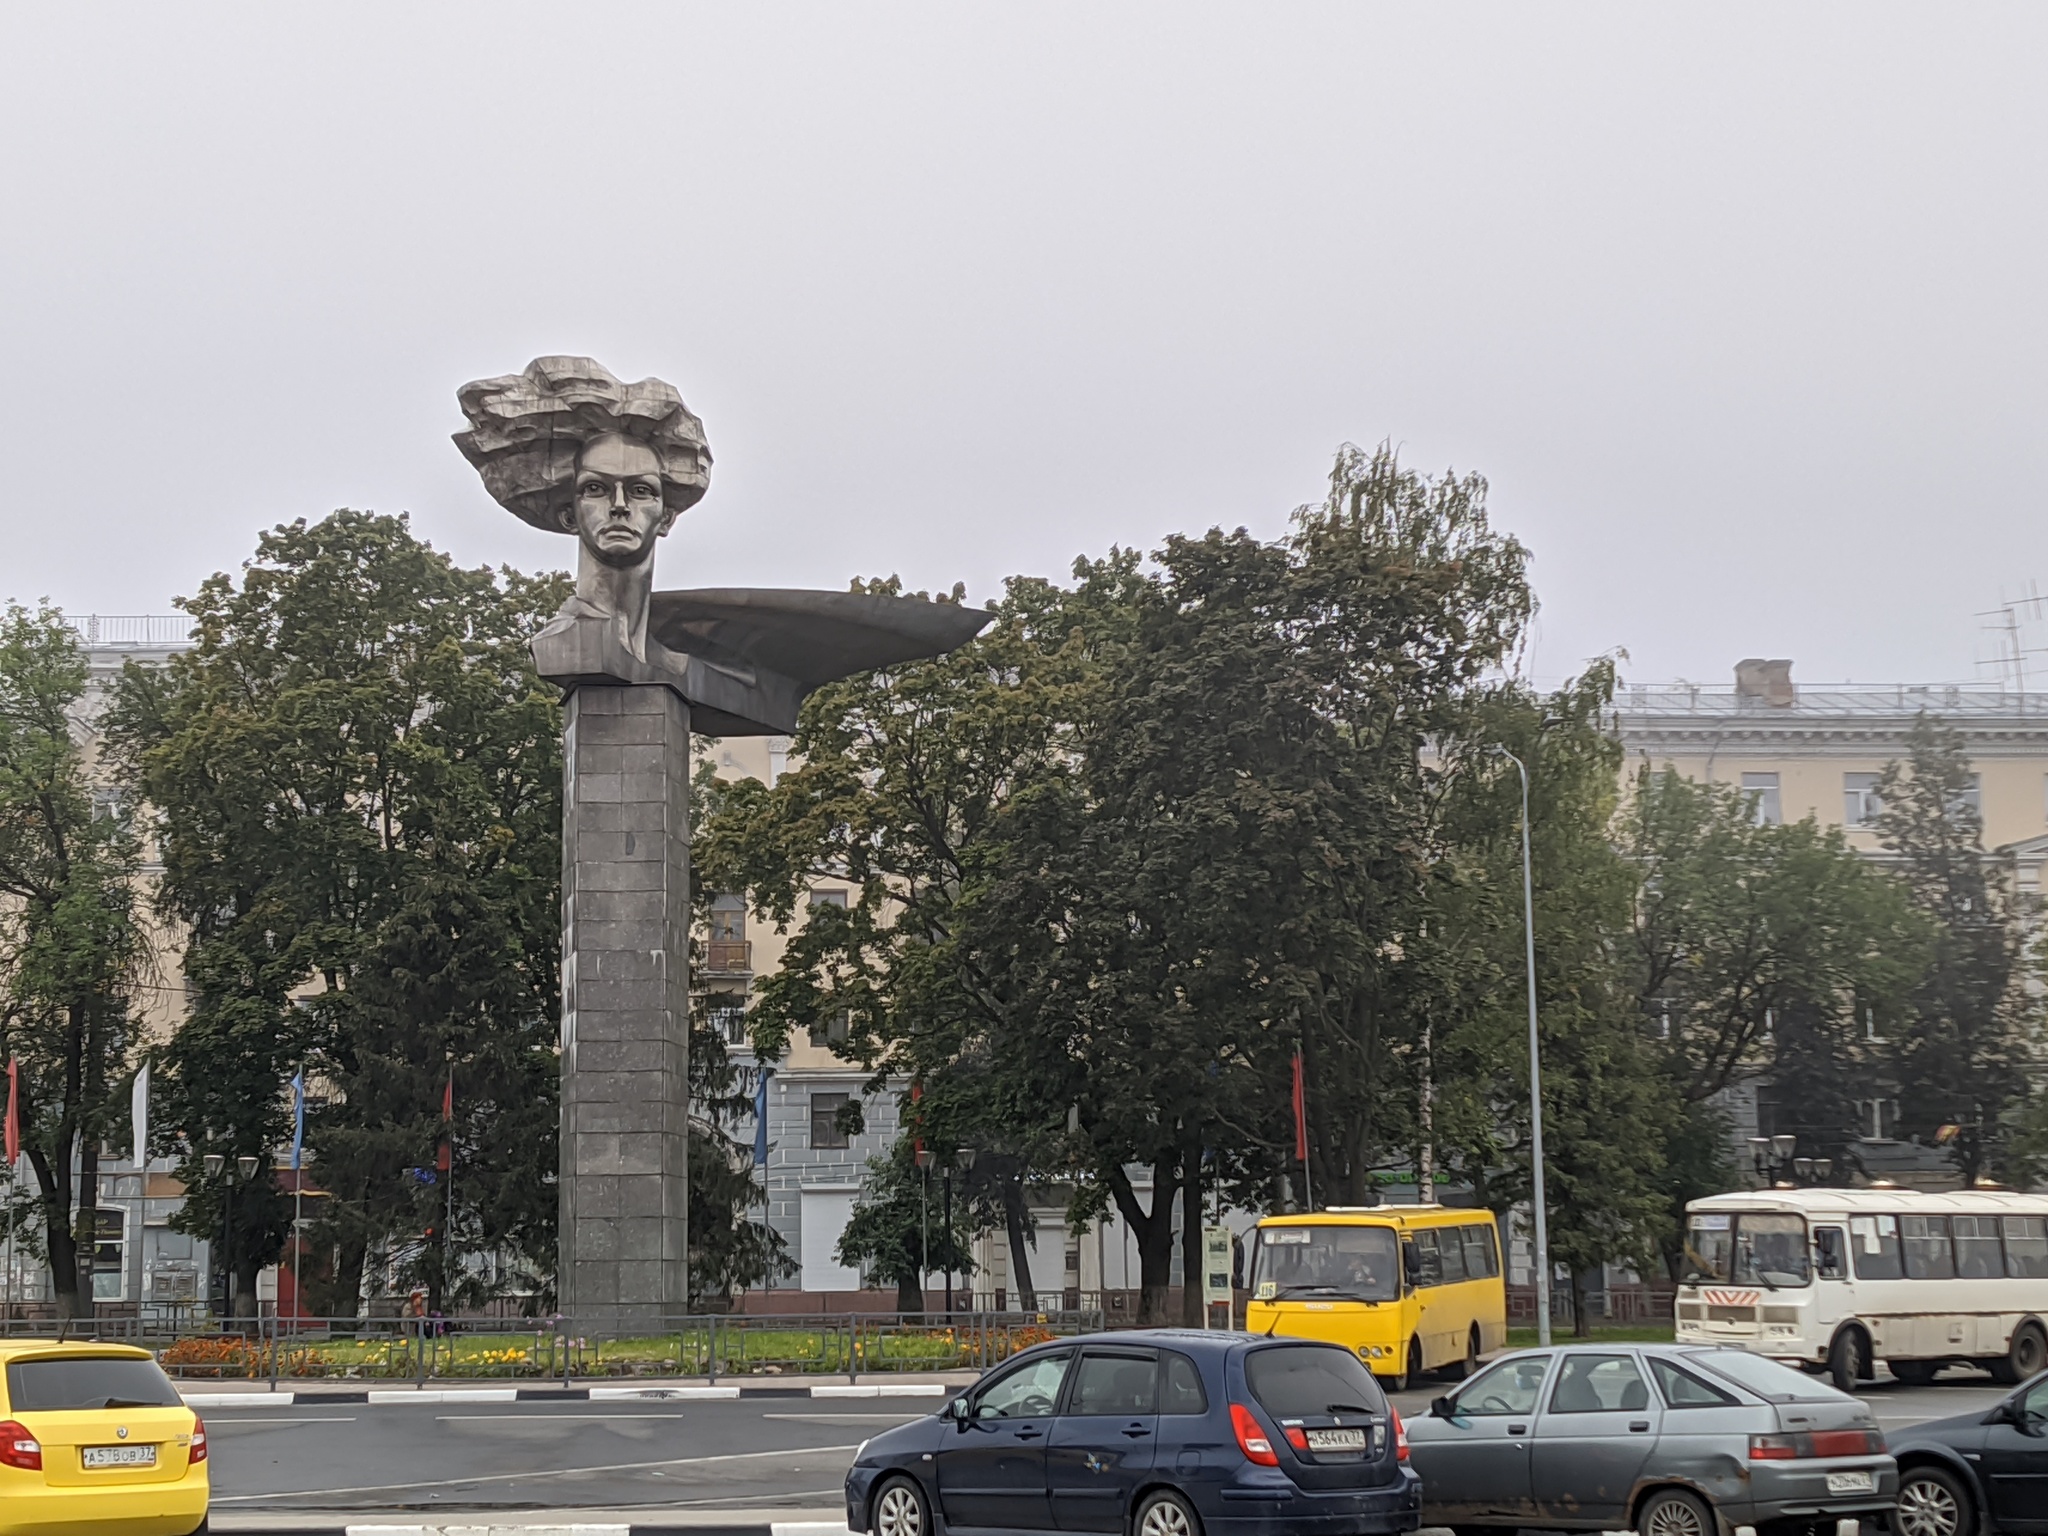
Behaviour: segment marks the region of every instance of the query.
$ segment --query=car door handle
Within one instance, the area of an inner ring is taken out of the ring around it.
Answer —
[[[1014,1438],[1026,1440],[1042,1437],[1043,1431],[1032,1427],[1021,1427],[1012,1431]]]
[[[1528,1427],[1525,1423],[1515,1423],[1508,1425],[1507,1430],[1508,1434],[1519,1436],[1527,1433]]]
[[[1629,1422],[1628,1429],[1631,1433],[1645,1433],[1651,1428],[1648,1420],[1637,1420]]]
[[[1133,1424],[1124,1428],[1122,1432],[1127,1437],[1137,1438],[1149,1435],[1151,1431],[1144,1425]]]

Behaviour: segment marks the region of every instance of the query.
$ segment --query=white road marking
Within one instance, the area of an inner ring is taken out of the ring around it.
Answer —
[[[851,1398],[944,1396],[949,1389],[942,1383],[883,1383],[870,1385],[814,1385],[809,1389],[812,1398]]]
[[[736,1386],[626,1387],[612,1387],[594,1386],[589,1389],[589,1401],[666,1399],[685,1400],[728,1400],[740,1397],[740,1389]]]
[[[823,1424],[832,1423],[876,1423],[899,1424],[910,1422],[921,1415],[901,1412],[835,1412],[816,1411],[808,1413],[797,1412],[783,1413],[764,1413],[761,1418],[768,1420]]]
[[[518,1389],[509,1387],[489,1389],[369,1389],[367,1398],[370,1405],[516,1402]]]
[[[508,1414],[437,1414],[436,1420],[442,1422],[481,1422],[517,1424],[543,1420],[562,1420],[586,1423],[598,1423],[641,1420],[680,1421],[681,1416],[674,1413],[589,1413],[541,1412]]]

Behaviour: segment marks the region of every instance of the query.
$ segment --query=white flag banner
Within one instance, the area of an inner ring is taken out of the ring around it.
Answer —
[[[136,1169],[140,1172],[146,1168],[148,1155],[148,1097],[150,1068],[146,1061],[137,1074],[132,1088],[133,1158]]]

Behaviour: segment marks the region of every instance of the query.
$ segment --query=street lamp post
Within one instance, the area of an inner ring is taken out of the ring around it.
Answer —
[[[1533,919],[1533,887],[1529,812],[1529,777],[1525,762],[1502,745],[1492,750],[1514,763],[1520,776],[1521,810],[1531,1114],[1532,1195],[1534,1226],[1534,1259],[1539,1344],[1544,1347],[1551,1345],[1550,1289],[1541,1100],[1540,1052]]]

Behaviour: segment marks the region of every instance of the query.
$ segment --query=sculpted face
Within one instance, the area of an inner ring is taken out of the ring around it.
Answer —
[[[618,434],[608,434],[592,439],[581,451],[573,483],[572,515],[575,532],[596,558],[608,565],[630,568],[650,558],[655,540],[667,532],[673,517],[665,510],[659,462],[651,447]]]

